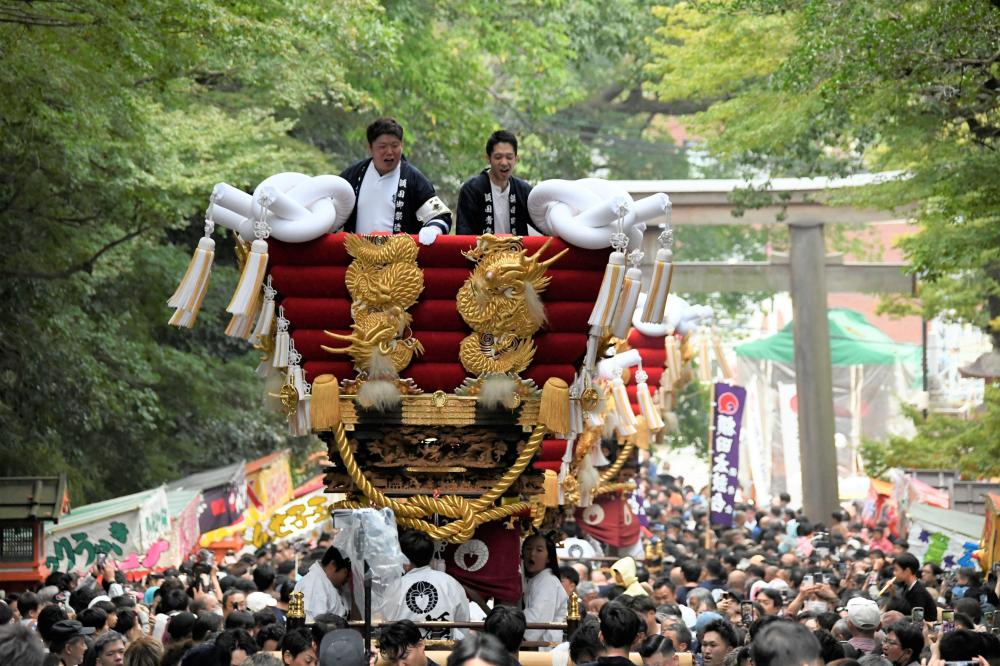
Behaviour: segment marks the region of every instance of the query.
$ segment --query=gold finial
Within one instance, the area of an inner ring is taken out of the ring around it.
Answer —
[[[574,591],[570,596],[568,601],[567,616],[567,621],[577,621],[581,620],[581,605],[579,596]]]
[[[287,617],[292,618],[298,618],[305,619],[304,604],[304,593],[301,591],[295,591],[291,593],[288,605]]]

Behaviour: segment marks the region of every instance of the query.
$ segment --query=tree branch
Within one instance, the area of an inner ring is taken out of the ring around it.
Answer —
[[[10,271],[5,273],[6,277],[55,280],[66,279],[79,272],[91,273],[100,257],[112,249],[137,237],[150,228],[144,226],[128,233],[110,242],[86,259],[62,270],[51,272],[25,271]]]

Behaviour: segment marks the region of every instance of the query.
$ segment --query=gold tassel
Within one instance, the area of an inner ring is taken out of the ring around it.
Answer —
[[[322,374],[313,383],[311,413],[312,431],[333,430],[340,422],[341,418],[339,400],[339,386],[337,378],[331,374]]]
[[[664,426],[663,420],[660,416],[659,411],[654,403],[647,383],[648,375],[640,368],[636,374],[637,401],[639,405],[641,414],[649,431],[654,432],[661,430]]]
[[[538,419],[539,423],[543,424],[551,433],[569,433],[571,428],[570,416],[569,387],[563,379],[553,377],[548,379],[543,387]]]
[[[186,328],[192,328],[200,311],[205,296],[207,292],[208,282],[207,277],[201,284],[201,289],[191,310],[181,309],[179,307],[169,321],[169,325]]]
[[[544,472],[544,482],[543,480],[544,496],[543,501],[545,506],[551,508],[558,507],[559,503],[558,494],[559,494],[558,483],[558,475],[552,470],[545,469]]]
[[[246,315],[253,311],[254,306],[257,302],[267,268],[268,256],[268,248],[266,240],[257,239],[252,244],[242,271],[238,285],[226,310],[233,315]]]

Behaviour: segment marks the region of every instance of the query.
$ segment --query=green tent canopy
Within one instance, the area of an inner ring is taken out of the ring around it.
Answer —
[[[892,365],[899,359],[918,377],[920,372],[921,352],[919,345],[896,343],[858,312],[850,309],[828,309],[828,316],[832,366],[868,365]],[[737,346],[735,350],[738,356],[782,362],[788,364],[794,364],[793,322],[789,322],[779,333],[766,338]]]

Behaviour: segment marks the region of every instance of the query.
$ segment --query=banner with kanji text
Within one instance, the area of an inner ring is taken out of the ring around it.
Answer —
[[[715,383],[712,415],[711,446],[710,520],[712,525],[732,527],[735,493],[738,486],[739,454],[739,444],[742,416],[746,399],[746,388],[722,382]]]

